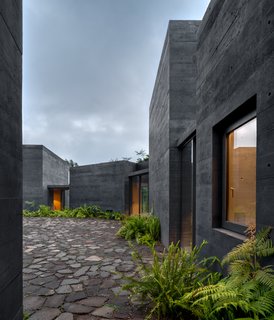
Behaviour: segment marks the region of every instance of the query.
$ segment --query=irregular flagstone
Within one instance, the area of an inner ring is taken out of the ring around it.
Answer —
[[[73,273],[73,271],[69,269],[61,269],[63,270],[58,270],[58,273],[63,274],[69,274]]]
[[[67,285],[78,284],[80,281],[77,279],[71,278],[73,279],[64,279],[61,284],[62,285]]]
[[[105,280],[101,286],[101,288],[110,288],[115,286],[116,284],[116,282],[115,281],[111,279],[106,279],[108,280]]]
[[[57,290],[56,288],[56,292],[59,294],[62,294],[71,293],[72,291],[71,287],[68,285],[63,285],[65,286],[60,286]]]
[[[87,296],[85,292],[81,291],[82,292],[74,292],[68,295],[66,299],[66,302],[73,302],[84,299]]]
[[[71,285],[73,291],[76,292],[83,291],[83,284],[78,284],[74,285]]]
[[[78,303],[88,306],[93,307],[101,307],[105,304],[104,303],[109,299],[105,297],[101,297],[97,296],[99,297],[90,297],[86,299],[80,300],[82,301],[78,301]]]
[[[84,260],[90,261],[94,261],[97,262],[103,260],[103,258],[95,255],[93,255],[88,257]]]
[[[37,296],[38,295],[45,296],[50,296],[54,294],[55,293],[53,289],[43,288],[45,287],[40,287],[39,290],[36,291]]]
[[[40,309],[43,305],[46,299],[46,298],[39,296],[29,296],[25,298],[24,301],[23,306],[24,304],[24,310],[26,310],[27,311]]]
[[[24,296],[24,305],[30,305],[33,310],[29,310],[32,318],[41,320],[45,319],[64,320],[135,319],[143,319],[142,314],[137,310],[137,306],[129,301],[128,292],[121,289],[123,282],[122,275],[134,275],[134,264],[131,258],[131,250],[124,239],[118,238],[115,235],[121,222],[92,219],[74,219],[24,218],[24,271],[23,276]],[[140,246],[140,251],[146,262],[151,262],[149,251]],[[30,253],[25,251],[31,249]],[[119,269],[120,273],[115,273]]]
[[[36,291],[40,289],[40,286],[34,285],[31,285],[27,286],[23,288],[24,294],[32,294],[36,292]]]
[[[45,284],[45,279],[38,277],[30,281],[31,284],[40,286],[44,284]]]
[[[45,308],[36,312],[32,315],[31,316],[29,320],[52,320],[56,318],[61,313],[59,309],[55,308]]]
[[[56,320],[73,320],[74,318],[73,319],[73,314],[71,313],[62,313],[61,315],[56,318]]]
[[[70,264],[70,267],[74,268],[78,268],[82,266],[81,265],[80,263],[72,263],[74,264]]]
[[[89,270],[90,266],[86,266],[79,269],[79,270],[75,272],[73,276],[75,277],[79,277],[85,275],[88,270]]]
[[[112,318],[113,314],[115,309],[112,307],[108,306],[104,306],[102,307],[97,309],[93,312],[92,313],[94,316],[106,318]]]
[[[59,295],[54,295],[47,298],[45,304],[45,306],[53,308],[57,308],[61,306],[63,304],[65,297],[65,295],[61,295],[57,294]]]
[[[106,265],[108,266],[104,266],[99,269],[102,271],[114,272],[116,268],[114,267],[116,266],[110,265]]]
[[[86,314],[90,313],[93,309],[92,307],[87,306],[75,303],[65,303],[63,309],[67,312],[78,314]]]
[[[33,274],[23,274],[23,280],[27,280],[25,281],[30,280],[37,278],[37,275]]]
[[[120,272],[126,272],[131,271],[134,267],[134,265],[124,264],[126,265],[121,265],[117,267],[117,270]]]
[[[60,285],[60,281],[51,281],[53,282],[46,283],[44,286],[51,289],[55,289],[59,287]]]

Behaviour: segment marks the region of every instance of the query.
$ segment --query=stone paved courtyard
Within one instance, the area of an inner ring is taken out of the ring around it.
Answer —
[[[131,258],[131,250],[125,240],[117,238],[115,234],[121,224],[117,221],[44,218],[24,218],[24,267],[23,271],[24,311],[30,315],[30,320],[49,320],[53,319],[62,320],[121,319],[144,319],[144,312],[130,302],[127,292],[121,290],[122,274],[127,275],[134,273],[134,264]],[[142,248],[143,253],[149,260],[147,249]]]

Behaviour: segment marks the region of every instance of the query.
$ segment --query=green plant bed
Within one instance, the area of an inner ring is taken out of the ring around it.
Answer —
[[[263,258],[274,255],[274,248],[270,236],[271,229],[267,228],[262,230],[256,234],[254,228],[247,229],[247,238],[244,242],[233,249],[223,259],[222,264],[228,266],[228,275],[216,284],[202,287],[195,291],[191,294],[194,300],[192,307],[201,318],[207,320],[235,320],[274,320],[274,271],[272,265],[263,266],[262,262]]]
[[[160,240],[160,222],[159,218],[149,214],[144,214],[139,216],[130,216],[125,218],[122,226],[117,233],[117,235],[127,240],[136,240],[138,244],[152,245],[156,242]]]
[[[53,210],[49,207],[44,205],[40,205],[38,210],[33,211],[27,210],[23,210],[23,216],[28,217],[50,217],[73,218],[99,218],[111,220],[122,220],[124,216],[120,212],[104,211],[98,206],[94,205],[90,206],[84,206],[73,209],[55,210]]]
[[[193,300],[189,293],[205,284],[209,284],[216,283],[220,277],[219,273],[210,272],[210,267],[214,261],[218,261],[218,258],[204,259],[199,259],[200,252],[206,243],[204,241],[201,246],[193,248],[190,252],[179,247],[179,243],[170,245],[162,254],[157,252],[152,245],[151,250],[153,259],[152,264],[145,262],[136,249],[134,252],[133,257],[137,264],[137,276],[129,277],[125,277],[126,283],[122,288],[131,292],[131,297],[149,304],[151,308],[145,319],[150,319],[155,316],[159,319],[190,319],[194,320],[199,319],[191,308]],[[175,303],[181,298],[181,303]]]
[[[274,320],[274,271],[272,265],[263,265],[262,260],[267,257],[274,255],[274,248],[270,236],[270,228],[264,229],[256,234],[254,229],[250,228],[245,241],[233,249],[226,255],[221,264],[217,257],[200,258],[200,253],[205,243],[204,241],[200,247],[195,247],[189,252],[172,243],[163,254],[158,253],[152,245],[151,248],[153,259],[151,264],[144,261],[136,249],[132,254],[137,263],[136,276],[126,277],[126,283],[122,288],[130,291],[132,299],[142,301],[150,306],[146,319],[150,319],[156,315],[159,319],[224,320]],[[227,264],[228,270],[228,275],[222,275],[218,272],[210,271],[213,263],[220,263],[221,267]]]

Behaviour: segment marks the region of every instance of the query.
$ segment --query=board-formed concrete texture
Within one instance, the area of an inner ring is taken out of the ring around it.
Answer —
[[[197,83],[197,94],[199,108],[197,114],[197,165],[196,236],[198,243],[205,239],[209,241],[208,252],[221,256],[239,242],[240,236],[234,232],[226,232],[220,221],[221,207],[220,181],[221,177],[218,154],[218,132],[217,127],[226,125],[226,121],[236,120],[246,113],[255,109],[257,118],[257,130],[256,213],[256,224],[258,229],[267,225],[274,226],[274,220],[273,210],[274,204],[274,82],[274,2],[270,0],[217,0],[211,2],[203,20],[198,36],[197,59],[198,76]]]
[[[34,201],[36,208],[41,204],[49,205],[49,194],[48,185],[69,185],[69,165],[62,159],[54,153],[42,145],[23,145],[23,204],[27,209],[26,201]],[[68,194],[66,191],[66,198],[68,201]]]
[[[1,0],[0,3],[0,209],[0,318],[4,320],[22,320],[22,124],[22,54],[22,5],[21,0]]]
[[[196,201],[195,234],[196,242],[200,244],[203,239],[208,240],[207,253],[222,256],[245,237],[240,233],[226,229],[222,223],[222,185],[223,161],[221,148],[224,128],[252,111],[256,111],[257,123],[256,206],[256,224],[258,229],[264,226],[273,226],[274,188],[274,74],[274,0],[212,0],[197,32],[198,22],[170,22],[153,94],[150,109],[150,200],[156,214],[160,216],[162,224],[162,239],[164,244],[179,240],[176,223],[180,221],[180,198],[178,192],[180,185],[176,176],[180,176],[180,168],[177,160],[178,146],[192,134],[196,134]],[[195,52],[195,59],[188,62],[184,70],[184,60],[193,56]],[[172,52],[172,42],[177,40],[181,40]],[[174,59],[181,59],[181,63],[173,64]],[[178,93],[172,88],[180,86]],[[184,47],[183,39],[189,37]],[[193,47],[188,47],[189,42],[193,43]]]
[[[124,213],[128,213],[129,207],[129,174],[133,172],[136,168],[136,164],[128,161],[115,161],[111,162],[103,163],[81,166],[70,168],[70,207],[73,208],[81,206],[85,204],[88,205],[98,205],[104,210],[108,210],[119,211]]]
[[[158,72],[150,106],[149,151],[150,158],[149,162],[150,198],[150,208],[154,213],[160,217],[161,225],[162,242],[166,245],[171,241],[175,241],[179,237],[180,207],[180,153],[177,145],[181,139],[186,139],[195,128],[196,118],[196,100],[195,96],[196,88],[196,69],[195,56],[197,40],[197,32],[199,25],[199,21],[170,21],[165,42]]]

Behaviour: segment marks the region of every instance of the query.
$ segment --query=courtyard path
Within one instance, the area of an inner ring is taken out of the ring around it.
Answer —
[[[23,241],[24,257],[23,282],[24,302],[24,311],[30,315],[30,320],[81,320],[104,319],[144,319],[143,312],[129,301],[128,292],[120,290],[123,282],[122,274],[127,275],[134,273],[134,264],[131,258],[131,250],[125,240],[117,238],[115,235],[121,223],[115,221],[88,219],[29,218],[24,218],[24,237]],[[143,248],[143,254],[148,257],[148,250]]]

